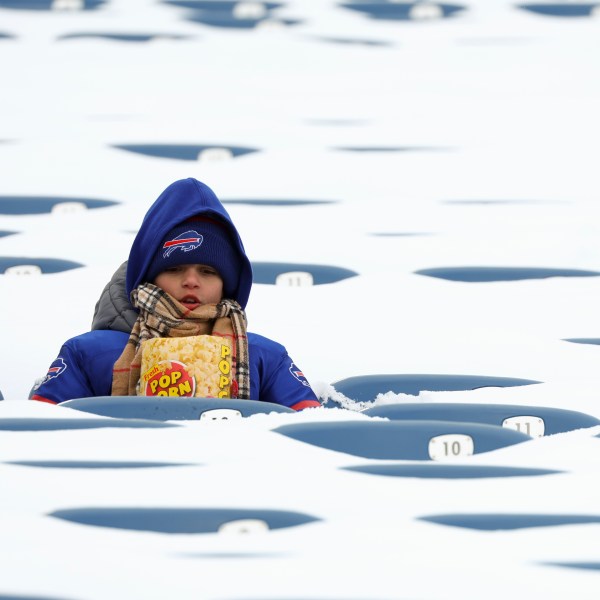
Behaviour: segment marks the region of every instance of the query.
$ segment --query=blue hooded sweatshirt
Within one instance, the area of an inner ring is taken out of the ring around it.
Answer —
[[[128,312],[135,310],[129,301],[131,291],[146,280],[146,275],[163,239],[172,228],[193,217],[209,218],[220,222],[228,230],[231,242],[239,254],[239,278],[231,297],[243,307],[247,304],[252,284],[252,269],[238,232],[224,207],[210,188],[199,181],[189,178],[169,185],[149,209],[132,245],[127,266],[125,288],[122,292],[121,303],[126,306]],[[128,341],[130,330],[122,327],[120,331],[112,329],[97,329],[70,339],[63,345],[57,358],[51,365],[45,377],[34,392],[32,399],[56,403],[75,398],[98,396],[110,396],[112,385],[112,368]],[[280,404],[297,410],[320,405],[308,382],[289,356],[283,346],[265,337],[248,332],[251,390],[251,399]],[[115,289],[107,287],[104,294],[115,295]]]

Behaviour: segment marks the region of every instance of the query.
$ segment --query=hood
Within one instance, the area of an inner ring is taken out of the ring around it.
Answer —
[[[126,283],[126,290],[128,297],[135,288],[146,280],[146,274],[163,238],[172,228],[189,218],[197,216],[208,217],[222,222],[229,231],[232,244],[240,254],[241,270],[238,285],[232,297],[245,309],[252,285],[252,270],[250,262],[246,254],[239,234],[226,210],[215,194],[208,186],[193,178],[175,181],[164,190],[147,212],[132,245],[127,266]]]

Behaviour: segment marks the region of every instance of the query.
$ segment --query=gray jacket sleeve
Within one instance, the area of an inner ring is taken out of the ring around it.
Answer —
[[[127,297],[125,283],[127,262],[124,262],[116,271],[104,289],[96,305],[91,328],[92,330],[105,329],[130,333],[138,315]]]

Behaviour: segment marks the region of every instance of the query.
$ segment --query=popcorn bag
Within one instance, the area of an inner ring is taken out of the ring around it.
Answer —
[[[208,335],[201,335],[178,338],[154,338],[142,342],[142,357],[138,395],[145,396],[194,397],[213,397],[226,398],[230,397],[232,348],[230,339],[224,337]]]

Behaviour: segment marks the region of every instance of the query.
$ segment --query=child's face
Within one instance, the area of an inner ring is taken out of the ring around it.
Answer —
[[[157,276],[154,283],[192,311],[202,304],[215,304],[221,301],[223,293],[223,282],[217,271],[212,267],[199,264],[186,264],[173,267],[164,271]]]

